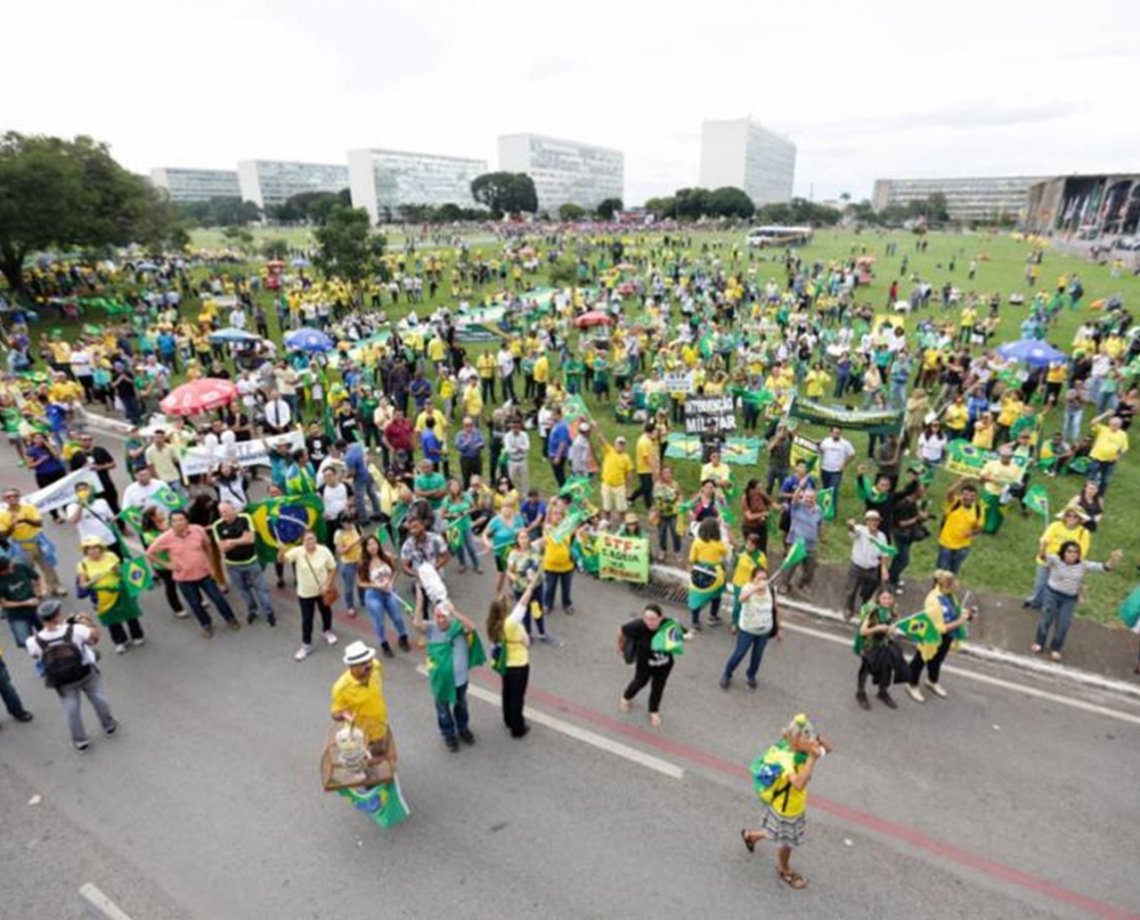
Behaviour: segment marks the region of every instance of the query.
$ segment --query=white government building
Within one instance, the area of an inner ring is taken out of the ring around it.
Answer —
[[[373,222],[397,219],[400,205],[428,205],[436,207],[446,204],[453,204],[465,209],[478,206],[471,195],[470,184],[476,177],[488,171],[486,160],[430,154],[367,148],[348,151],[348,174],[352,205],[367,210]]]
[[[498,138],[499,170],[527,174],[533,179],[536,188],[539,210],[548,212],[555,216],[560,205],[570,202],[591,211],[607,198],[623,198],[624,176],[624,155],[619,151],[531,133],[503,135]]]
[[[253,202],[263,209],[283,204],[294,195],[310,192],[336,193],[349,187],[348,167],[338,164],[321,164],[285,161],[257,160],[238,161],[238,174],[241,198]]]
[[[151,181],[155,187],[165,190],[173,202],[201,202],[216,198],[234,198],[240,195],[238,173],[233,170],[223,170],[165,167],[151,169]]]
[[[702,122],[700,166],[700,187],[711,189],[728,186],[742,188],[757,207],[767,204],[788,202],[792,196],[797,146],[789,140],[748,119],[730,120],[706,120]]]

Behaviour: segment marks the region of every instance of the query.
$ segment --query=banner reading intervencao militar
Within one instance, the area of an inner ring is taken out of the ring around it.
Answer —
[[[812,424],[883,435],[896,434],[901,430],[904,412],[896,409],[872,410],[849,410],[824,405],[820,403],[805,399],[797,395],[793,398],[788,411],[790,417]]]
[[[639,537],[625,537],[614,534],[602,533],[597,536],[599,551],[599,578],[611,579],[644,584],[648,582],[649,570],[649,542],[647,538]]]
[[[719,396],[688,399],[685,404],[685,422],[686,432],[690,434],[715,433],[733,431],[737,428],[734,412],[734,402],[732,396]]]

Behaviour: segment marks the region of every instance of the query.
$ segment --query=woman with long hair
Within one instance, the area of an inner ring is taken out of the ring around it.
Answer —
[[[465,492],[459,479],[452,478],[447,481],[447,492],[441,504],[440,511],[446,526],[447,541],[449,548],[458,559],[460,573],[466,572],[469,563],[476,574],[481,574],[482,570],[479,564],[479,556],[474,537],[472,519],[474,504],[474,498],[469,492]]]
[[[391,658],[394,654],[387,639],[384,624],[385,615],[390,619],[397,633],[399,647],[406,652],[410,651],[406,626],[401,609],[402,603],[393,586],[398,567],[387,553],[376,535],[370,535],[364,538],[361,557],[356,574],[358,588],[363,591],[365,609],[372,620],[385,656]]]
[[[1040,653],[1046,644],[1050,630],[1054,633],[1049,644],[1051,657],[1055,662],[1062,659],[1062,650],[1077,603],[1085,574],[1090,571],[1109,572],[1118,564],[1124,553],[1119,549],[1113,550],[1104,563],[1081,559],[1081,545],[1075,540],[1065,540],[1056,554],[1050,553],[1046,555],[1047,579],[1042,599],[1041,612],[1032,649],[1033,653]]]
[[[708,604],[710,625],[721,625],[720,606],[725,583],[725,566],[731,551],[730,546],[721,539],[721,528],[719,518],[711,517],[701,521],[690,550],[690,574],[689,605],[693,630],[700,631],[700,612]]]
[[[333,545],[338,566],[338,573],[341,579],[348,616],[353,619],[357,615],[355,597],[358,592],[363,605],[363,591],[358,589],[358,570],[361,559],[361,545],[363,537],[356,525],[355,509],[349,505],[340,518],[340,522],[333,537]]]
[[[741,500],[741,508],[742,518],[741,525],[743,537],[747,538],[749,534],[755,533],[759,541],[759,548],[766,553],[767,549],[768,528],[767,524],[769,512],[779,510],[779,506],[761,485],[758,479],[752,478],[747,481]]]
[[[153,571],[162,581],[167,603],[177,619],[183,619],[189,616],[184,607],[170,568],[162,564],[164,552],[152,566]],[[141,528],[140,537],[144,550],[156,539],[169,528],[165,512],[161,507],[153,506],[143,511],[140,524]]]
[[[315,533],[309,529],[305,529],[300,546],[278,548],[278,560],[293,564],[302,618],[302,642],[294,656],[295,660],[302,661],[313,653],[312,636],[316,610],[320,611],[322,633],[328,645],[337,644],[338,638],[332,630],[332,609],[327,599],[335,587],[337,565],[332,553],[318,541]]]
[[[957,595],[958,582],[955,573],[947,570],[939,569],[933,573],[933,588],[927,595],[923,610],[941,636],[939,642],[918,643],[915,654],[910,663],[910,679],[905,688],[913,700],[920,703],[926,700],[919,688],[919,680],[925,667],[927,673],[926,687],[938,697],[945,698],[947,693],[938,682],[941,667],[958,636],[958,631],[976,616],[976,606],[964,609]]]
[[[681,493],[675,481],[671,467],[661,466],[658,480],[654,484],[653,498],[654,506],[651,517],[655,516],[658,536],[658,544],[662,561],[667,564],[680,555],[682,542],[678,529],[679,506]]]
[[[525,529],[525,520],[517,510],[517,505],[512,499],[507,499],[499,506],[498,513],[490,519],[482,535],[483,544],[493,555],[496,570],[495,595],[501,594],[506,580],[506,570],[507,556],[514,545],[518,531]]]
[[[523,624],[534,592],[542,577],[541,570],[536,570],[508,614],[506,598],[498,597],[491,603],[486,624],[488,637],[499,648],[495,658],[495,669],[502,676],[502,710],[504,722],[513,738],[523,738],[529,730],[523,715],[525,695],[529,677],[529,654],[530,638]]]

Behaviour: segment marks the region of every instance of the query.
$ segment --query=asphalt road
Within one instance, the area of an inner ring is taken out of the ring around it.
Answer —
[[[381,831],[319,785],[316,763],[326,728],[328,689],[342,669],[338,649],[322,648],[304,663],[293,662],[300,620],[290,591],[274,592],[280,623],[200,639],[192,620],[174,620],[155,591],[145,601],[148,645],[119,657],[104,647],[104,675],[122,730],[105,740],[88,709],[95,744],[84,757],[70,749],[61,706],[3,634],[9,667],[36,720],[24,726],[4,718],[0,739],[0,917],[73,916],[73,890],[91,880],[138,920],[153,918],[499,917],[533,911],[554,917],[744,916],[911,918],[1135,917],[1140,909],[1140,800],[1133,768],[1140,759],[1140,705],[958,660],[944,682],[952,697],[918,706],[898,692],[899,710],[860,711],[853,698],[856,661],[844,636],[793,616],[784,642],[770,646],[755,693],[740,678],[726,695],[715,683],[732,641],[724,630],[707,629],[678,661],[666,693],[661,730],[648,728],[643,694],[627,716],[615,704],[630,671],[613,652],[614,630],[641,602],[629,589],[578,577],[574,583],[578,616],[550,619],[563,647],[535,647],[529,705],[539,714],[527,739],[510,740],[492,701],[472,701],[476,745],[451,755],[441,744],[419,652],[386,665],[387,696],[401,755],[401,782],[414,815],[401,827]],[[749,857],[737,833],[759,819],[745,767],[797,710],[808,712],[838,746],[812,781],[807,843],[794,857],[810,886],[796,893],[779,882],[764,843]],[[457,603],[482,623],[491,591],[491,576],[447,576]],[[76,556],[70,527],[50,525],[68,582]],[[342,642],[371,634],[368,620],[337,618]],[[497,676],[484,668],[474,684],[497,694]],[[22,470],[6,479],[33,488]]]

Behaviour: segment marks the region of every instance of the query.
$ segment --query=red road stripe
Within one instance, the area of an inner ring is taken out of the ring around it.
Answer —
[[[914,829],[813,793],[811,800],[814,806],[855,827],[887,837],[1003,883],[1079,910],[1104,920],[1140,920],[1140,915],[1062,887],[1050,881],[948,843]],[[724,760],[710,753],[661,736],[532,686],[528,687],[528,697],[546,707],[637,741],[643,745],[738,779],[752,781],[746,766]],[[361,633],[376,635],[368,616],[354,619],[338,613],[334,618]],[[494,688],[498,682],[473,672],[472,676],[478,684]]]

